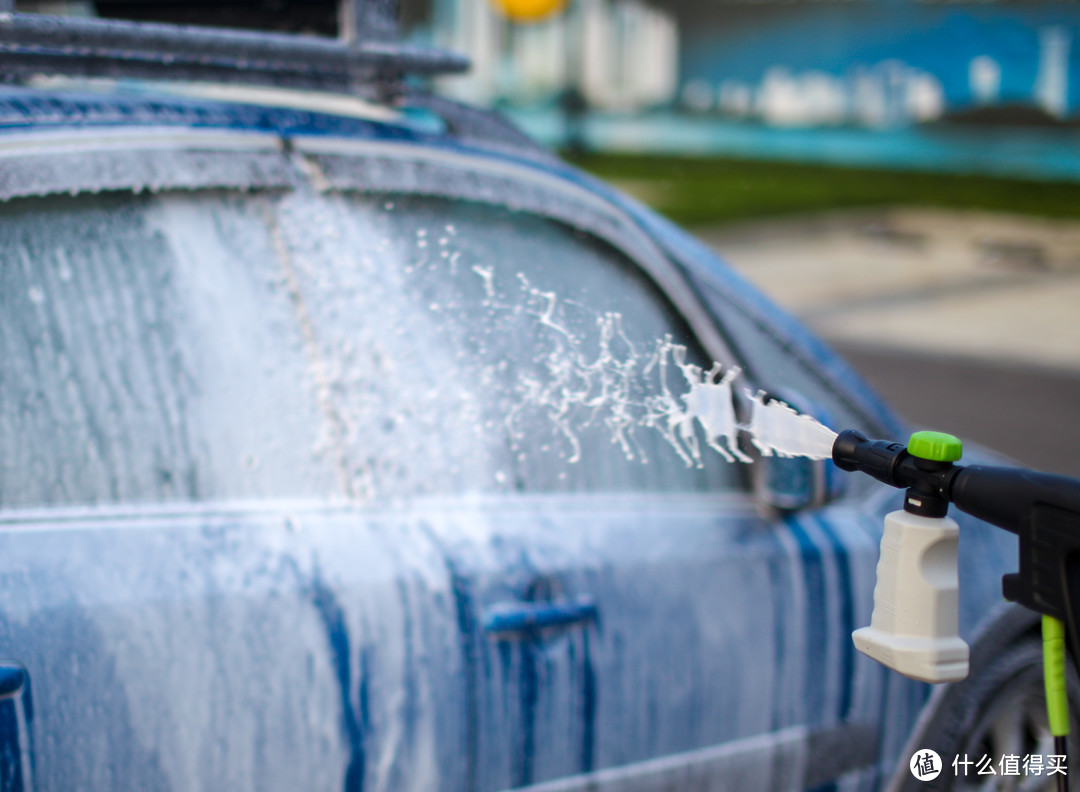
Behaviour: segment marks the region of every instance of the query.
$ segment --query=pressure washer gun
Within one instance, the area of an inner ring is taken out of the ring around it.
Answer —
[[[886,484],[906,490],[903,510],[891,513],[885,518],[871,626],[853,632],[854,645],[862,652],[906,676],[932,683],[960,680],[968,675],[969,647],[958,635],[957,523],[946,515],[949,505],[1019,536],[1019,571],[1003,577],[1003,596],[1043,615],[1043,634],[1048,708],[1052,735],[1061,741],[1058,753],[1065,754],[1063,741],[1069,726],[1065,673],[1066,639],[1076,661],[1080,661],[1080,480],[1015,468],[955,465],[963,450],[959,439],[939,432],[916,432],[906,448],[900,443],[869,439],[853,429],[839,433],[833,447],[833,462],[844,471],[861,471]]]

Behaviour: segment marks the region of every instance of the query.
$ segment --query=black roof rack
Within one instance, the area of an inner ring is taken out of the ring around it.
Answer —
[[[468,58],[455,53],[397,44],[397,0],[341,0],[341,27],[344,35],[337,39],[291,34],[3,12],[11,0],[0,0],[0,80],[19,81],[39,74],[95,77],[226,82],[341,92],[361,92],[373,86],[382,90],[405,75],[430,75],[461,73],[469,68]]]

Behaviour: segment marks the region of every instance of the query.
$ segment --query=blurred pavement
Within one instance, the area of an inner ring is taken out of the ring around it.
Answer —
[[[982,213],[919,209],[895,209],[839,213],[759,222],[698,232],[724,258],[843,353],[901,414],[921,427],[946,430],[989,446],[1040,469],[1080,476],[1080,223]]]

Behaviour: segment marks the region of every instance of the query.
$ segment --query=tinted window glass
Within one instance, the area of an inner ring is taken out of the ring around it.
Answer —
[[[334,468],[316,453],[321,421],[292,304],[267,231],[265,201],[212,195],[124,196],[32,199],[2,206],[0,220],[0,505],[262,497],[333,493],[338,484]]]

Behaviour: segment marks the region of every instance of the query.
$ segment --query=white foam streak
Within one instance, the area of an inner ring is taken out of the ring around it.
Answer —
[[[712,368],[704,374],[700,382],[692,382],[688,393],[684,396],[687,412],[695,417],[702,427],[708,445],[729,462],[740,461],[745,463],[752,460],[737,447],[738,425],[734,408],[731,384],[741,373],[741,368],[731,367],[719,381],[715,380],[723,368],[715,362]]]
[[[802,457],[813,459],[831,459],[833,445],[837,434],[809,416],[799,414],[787,404],[775,400],[766,402],[764,391],[752,394],[747,392],[752,402],[751,421],[745,428],[753,443],[763,456]]]
[[[488,299],[494,298],[495,294],[493,282],[493,267],[483,267],[479,265],[473,265],[471,270],[475,273],[482,279],[484,285],[485,293]],[[451,265],[456,264],[457,252],[451,258]]]

